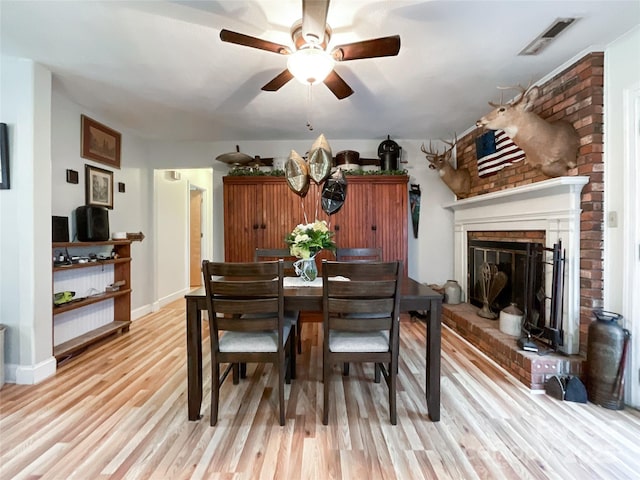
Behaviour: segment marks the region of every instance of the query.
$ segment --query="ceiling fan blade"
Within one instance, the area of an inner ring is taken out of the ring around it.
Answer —
[[[329,74],[324,81],[325,85],[329,88],[336,97],[341,100],[349,96],[354,93],[350,86],[333,70]]]
[[[326,22],[329,5],[329,0],[303,0],[302,29],[302,35],[305,41],[312,43],[319,44],[323,42],[325,36]]]
[[[268,83],[262,87],[262,90],[267,91],[276,91],[278,90],[293,78],[293,76],[289,70],[287,68]]]
[[[289,47],[279,44],[243,34],[223,29],[220,33],[220,38],[222,41],[263,50],[284,55],[288,55],[292,53]]]
[[[357,59],[372,58],[388,56],[394,56],[398,54],[400,47],[400,35],[391,36],[357,42],[336,46],[331,53],[335,61],[344,61]]]

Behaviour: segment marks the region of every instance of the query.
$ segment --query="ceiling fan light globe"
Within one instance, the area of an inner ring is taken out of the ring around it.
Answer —
[[[310,45],[306,45],[298,50],[289,57],[287,64],[287,68],[297,80],[306,85],[320,83],[327,77],[334,67],[334,61],[330,54],[318,46]]]

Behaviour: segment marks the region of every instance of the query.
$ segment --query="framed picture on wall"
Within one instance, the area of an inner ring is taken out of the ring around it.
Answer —
[[[84,115],[81,115],[81,156],[85,158],[120,169],[121,138],[121,134],[114,130]]]
[[[0,189],[10,189],[9,160],[9,148],[8,129],[6,123],[0,123]]]
[[[89,165],[85,165],[85,201],[86,205],[97,206],[101,206],[113,209],[113,172]]]

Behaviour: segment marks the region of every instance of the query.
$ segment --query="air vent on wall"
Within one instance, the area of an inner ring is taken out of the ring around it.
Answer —
[[[544,49],[564,31],[575,22],[578,18],[558,18],[541,34],[526,46],[518,55],[522,56],[535,55],[539,54]]]

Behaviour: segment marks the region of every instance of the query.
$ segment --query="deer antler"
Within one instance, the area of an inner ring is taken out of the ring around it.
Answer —
[[[521,102],[525,98],[526,94],[532,85],[532,81],[530,81],[527,87],[523,87],[523,86],[519,84],[511,86],[498,86],[497,88],[501,90],[517,90],[520,92],[520,96],[512,101],[512,105],[515,105]],[[501,106],[502,104],[502,92],[501,94]]]
[[[450,151],[454,148],[457,143],[457,135],[458,134],[454,133],[454,137],[453,142],[451,142],[444,140],[440,140],[442,141],[448,145],[450,146],[449,151]],[[445,153],[447,152],[445,149]]]
[[[429,150],[427,151],[423,143],[421,147],[421,151],[426,155],[428,159],[434,159],[440,156],[443,156],[449,153],[455,146],[457,142],[457,134],[454,133],[454,138],[453,142],[446,141],[441,139],[442,142],[450,146],[447,150],[445,147],[444,153],[440,154],[438,148],[434,151],[431,140],[429,144]]]
[[[439,154],[438,150],[433,150],[432,144],[431,139],[429,144],[429,148],[428,152],[425,148],[424,142],[421,147],[421,151],[427,156],[427,159],[435,159]]]

